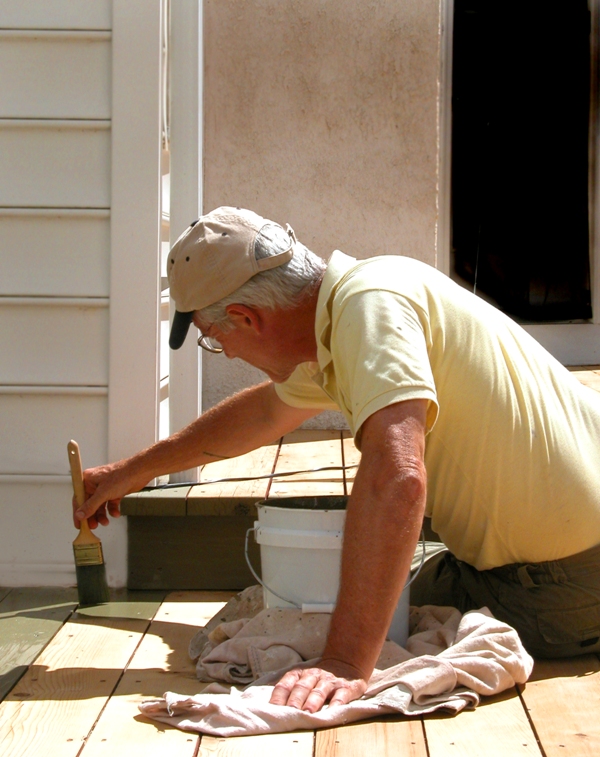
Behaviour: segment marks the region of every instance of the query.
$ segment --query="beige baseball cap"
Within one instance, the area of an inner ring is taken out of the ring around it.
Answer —
[[[194,311],[204,308],[231,294],[258,273],[281,266],[293,258],[296,240],[293,230],[288,225],[286,230],[290,238],[290,248],[275,255],[257,260],[255,256],[255,242],[260,233],[269,236],[268,227],[282,227],[249,210],[226,206],[220,207],[201,217],[187,228],[177,240],[170,251],[167,264],[167,272],[170,288],[170,294],[176,305],[176,311],[172,323],[169,344],[173,350],[181,347],[187,335]]]

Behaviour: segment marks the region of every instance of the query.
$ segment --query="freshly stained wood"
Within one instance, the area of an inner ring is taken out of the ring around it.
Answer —
[[[76,757],[116,685],[148,625],[147,621],[106,619],[93,618],[67,622],[25,674],[0,706],[0,740],[3,757],[38,757],[41,753],[46,757]]]
[[[520,757],[540,757],[540,751],[516,690],[514,688],[494,697],[484,698],[479,706],[473,711],[463,711],[455,717],[435,716],[423,720],[430,757]]]
[[[255,736],[223,738],[216,738],[208,736],[202,736],[198,757],[312,757],[314,736],[312,732],[294,732],[292,733],[259,735]]]
[[[190,592],[170,594],[155,617],[84,748],[81,757],[102,757],[106,755],[126,755],[130,757],[162,757],[173,754],[179,757],[194,757],[199,739],[197,735],[159,724],[144,717],[139,713],[138,704],[142,701],[162,696],[166,690],[191,695],[200,692],[204,685],[197,681],[194,662],[187,656],[188,645],[198,626],[203,625],[230,599],[231,593],[214,594]]]
[[[135,591],[127,589],[110,589],[111,601],[101,605],[78,608],[74,618],[110,618],[151,620],[159,610],[168,592],[163,591]]]
[[[597,757],[600,753],[600,662],[596,654],[573,659],[536,661],[532,679],[523,687],[522,696],[545,753],[545,757],[554,757],[570,755],[577,757]]]
[[[387,718],[380,722],[357,723],[343,727],[316,731],[315,757],[365,757],[370,754],[379,757],[427,757],[427,751],[421,718],[413,719],[393,720]]]
[[[11,590],[1,589],[0,594],[3,598],[0,602],[0,701],[5,696],[26,671],[29,664],[33,662],[40,652],[58,631],[77,605],[77,592],[73,589],[44,589],[27,588]]]

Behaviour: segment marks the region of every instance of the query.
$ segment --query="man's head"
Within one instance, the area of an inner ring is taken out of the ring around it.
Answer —
[[[206,323],[218,323],[224,328],[228,328],[226,307],[233,302],[270,309],[292,307],[305,288],[320,281],[324,267],[323,261],[297,242],[292,228],[284,228],[248,210],[230,207],[221,207],[202,217],[188,227],[173,246],[169,255],[167,267],[171,296],[175,302],[176,311],[171,330],[170,347],[177,350],[183,344],[195,312]]]

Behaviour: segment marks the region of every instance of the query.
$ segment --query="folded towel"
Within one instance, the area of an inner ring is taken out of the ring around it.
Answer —
[[[411,609],[410,634],[406,650],[387,640],[363,698],[345,705],[327,706],[315,714],[289,707],[268,704],[274,685],[285,669],[320,655],[323,650],[330,616],[318,614],[303,614],[293,609],[264,610],[252,619],[237,623],[237,631],[232,627],[220,629],[227,639],[206,653],[201,664],[213,674],[218,672],[226,682],[249,680],[258,681],[243,692],[234,687],[228,694],[221,683],[210,684],[202,693],[191,697],[168,692],[160,699],[144,702],[138,708],[149,718],[181,728],[219,736],[247,735],[329,727],[388,714],[420,715],[440,710],[454,714],[478,704],[480,695],[492,695],[527,680],[533,668],[533,660],[525,650],[515,630],[494,618],[486,608],[461,615],[455,608],[425,607]]]

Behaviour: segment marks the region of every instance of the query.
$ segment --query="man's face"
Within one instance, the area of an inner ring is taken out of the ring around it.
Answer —
[[[195,314],[194,323],[203,335],[209,337],[220,344],[226,357],[230,359],[238,358],[257,368],[262,371],[275,383],[281,383],[287,380],[300,362],[293,354],[292,350],[286,349],[284,345],[279,344],[280,340],[267,328],[257,329],[250,318],[232,318],[233,328],[226,330],[219,329],[218,325],[202,323]]]

